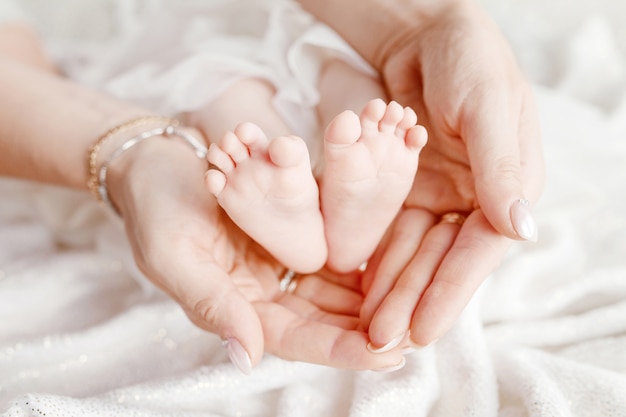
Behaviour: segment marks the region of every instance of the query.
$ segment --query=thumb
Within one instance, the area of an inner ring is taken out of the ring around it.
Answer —
[[[261,323],[256,312],[250,303],[233,283],[227,273],[217,266],[213,265],[209,267],[204,267],[201,274],[189,274],[183,283],[178,286],[178,299],[186,314],[195,325],[217,335],[221,338],[230,360],[243,374],[250,375],[253,366],[260,362],[264,351],[264,341]]]
[[[526,98],[521,99],[522,104],[512,105],[510,97],[500,93],[499,97],[492,97],[475,102],[469,106],[472,110],[465,113],[463,136],[466,142],[472,171],[475,178],[475,187],[478,203],[489,222],[500,233],[510,238],[536,241],[538,236],[536,224],[532,212],[532,203],[539,193],[540,184],[543,177],[540,137],[534,107]],[[506,109],[516,109],[511,112]]]

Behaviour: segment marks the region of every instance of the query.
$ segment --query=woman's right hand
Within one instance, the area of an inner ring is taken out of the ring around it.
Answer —
[[[415,183],[397,223],[391,231],[392,239],[381,255],[372,285],[368,287],[363,316],[374,346],[384,346],[409,330],[413,344],[424,346],[443,336],[452,325],[480,285],[501,262],[513,240],[536,240],[537,233],[530,209],[541,193],[544,181],[544,166],[539,120],[531,89],[516,61],[513,52],[496,25],[475,2],[457,0],[434,2],[416,0],[389,3],[389,9],[403,9],[406,17],[391,31],[392,35],[385,43],[379,35],[378,42],[384,47],[370,55],[380,57],[377,66],[391,98],[416,110],[421,122],[429,131],[429,142],[420,155],[420,164]],[[376,262],[370,262],[370,268],[376,268]]]
[[[341,368],[362,369],[385,369],[404,362],[399,351],[376,355],[367,351],[368,335],[356,329],[362,301],[358,276],[340,280],[327,274],[310,276],[301,280],[295,293],[284,293],[279,290],[279,278],[282,268],[273,258],[232,223],[205,188],[203,177],[207,163],[199,159],[184,145],[168,139],[154,138],[139,145],[111,165],[108,176],[109,192],[124,219],[127,234],[138,266],[148,278],[180,304],[194,324],[218,335],[224,342],[232,361],[246,374],[260,361],[264,350],[285,359],[317,363]]]
[[[529,206],[540,196],[544,181],[544,168],[538,116],[531,90],[505,38],[475,0],[299,0],[303,7],[338,32],[379,72],[390,99],[413,108],[429,132],[429,143],[421,153],[415,184],[395,225],[390,232],[391,237],[368,264],[368,276],[364,288],[367,295],[363,311],[363,321],[375,347],[387,346],[409,330],[412,342],[421,346],[431,343],[446,333],[477,289],[504,257],[513,239],[536,240],[536,229]],[[468,219],[461,225],[439,220],[461,215]]]

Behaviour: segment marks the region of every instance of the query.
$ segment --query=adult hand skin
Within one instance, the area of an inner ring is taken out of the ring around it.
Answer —
[[[233,362],[246,374],[260,361],[264,351],[286,359],[317,363],[340,368],[363,369],[388,369],[404,362],[398,350],[384,356],[376,355],[367,350],[368,338],[366,333],[356,330],[362,301],[359,276],[338,277],[324,271],[301,278],[295,293],[280,292],[279,287],[280,265],[265,251],[233,224],[206,189],[204,183],[205,161],[199,160],[187,146],[174,140],[157,138],[138,145],[134,153],[122,157],[110,166],[108,184],[113,201],[122,213],[127,233],[138,265],[145,275],[177,301],[196,325],[221,337]]]
[[[538,118],[530,88],[519,68],[509,47],[496,26],[474,1],[449,0],[445,1],[418,0],[389,2],[381,0],[332,2],[328,0],[301,0],[302,4],[346,38],[380,73],[391,99],[415,109],[421,122],[429,130],[429,143],[422,152],[413,191],[388,238],[369,264],[365,289],[367,296],[362,314],[374,348],[388,347],[399,342],[409,328],[413,345],[424,346],[441,337],[453,323],[481,283],[500,263],[513,239],[536,240],[536,229],[528,206],[519,200],[537,201],[543,185],[544,169]],[[439,216],[450,212],[458,212],[468,216],[464,224],[438,224]],[[351,17],[343,23],[336,17],[347,15]],[[367,36],[376,27],[376,40]]]
[[[402,363],[403,358],[398,351],[381,356],[370,353],[366,348],[368,335],[356,329],[361,302],[360,279],[352,277],[348,280],[323,273],[303,278],[295,294],[283,293],[278,288],[279,265],[232,224],[219,208],[204,186],[206,162],[196,157],[192,149],[175,139],[154,137],[143,142],[114,160],[109,167],[107,181],[111,198],[124,216],[126,231],[138,265],[150,279],[178,301],[194,323],[228,340],[227,349],[234,363],[245,372],[258,363],[265,350],[283,358],[354,369],[388,369]],[[9,28],[0,25],[0,38],[7,34],[19,38],[25,47],[16,49],[0,42],[0,85],[2,108],[0,115],[0,175],[87,190],[88,174],[86,167],[87,150],[98,137],[113,126],[149,112],[130,103],[120,101],[61,78],[45,55],[34,33],[25,27]],[[128,132],[109,141],[103,151],[110,152],[133,135]]]

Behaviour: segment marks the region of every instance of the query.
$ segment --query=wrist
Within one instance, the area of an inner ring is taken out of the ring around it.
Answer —
[[[430,48],[437,47],[433,42],[438,41],[428,34],[434,31],[449,30],[458,32],[458,36],[463,36],[463,26],[476,20],[480,6],[473,0],[414,0],[409,2],[393,2],[396,6],[391,20],[394,24],[387,24],[388,36],[382,40],[373,58],[375,66],[379,71],[383,71],[388,60],[408,45],[421,50],[415,52],[419,57]]]
[[[153,196],[153,189],[158,188],[158,194],[165,192],[170,194],[178,192],[185,194],[183,189],[189,185],[203,185],[204,174],[208,166],[205,158],[198,154],[192,146],[179,136],[165,134],[152,136],[139,142],[125,152],[120,154],[108,163],[106,178],[106,191],[110,204],[122,217],[126,218],[126,214],[132,210],[135,205],[146,206],[145,201]],[[195,130],[186,128],[179,128],[178,132],[198,138],[202,137]],[[121,147],[133,140],[126,135],[128,141],[122,142]],[[201,140],[203,146],[205,141]]]
[[[403,45],[409,38],[413,39],[430,26],[439,22],[450,14],[459,13],[459,10],[475,6],[474,0],[410,0],[402,1],[372,0],[368,1],[356,0],[346,0],[342,1],[330,0],[299,0],[304,8],[336,31],[360,54],[379,71],[383,68],[386,59],[397,49],[398,45]],[[372,33],[377,34],[373,38]]]

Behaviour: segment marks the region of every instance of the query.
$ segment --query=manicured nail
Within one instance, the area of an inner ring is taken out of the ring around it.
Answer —
[[[398,364],[387,367],[380,368],[373,371],[383,373],[388,373],[393,372],[400,369],[404,367],[406,363],[406,358],[402,357],[400,362]]]
[[[522,238],[529,241],[536,242],[538,238],[536,224],[532,216],[528,200],[524,199],[520,199],[513,204],[510,211],[511,220],[517,234]]]
[[[383,353],[388,351],[396,347],[401,343],[405,336],[404,332],[403,334],[400,335],[394,338],[386,344],[383,346],[379,347],[375,347],[372,343],[368,343],[367,348],[370,352],[375,353]]]
[[[416,343],[412,341],[410,341],[410,347],[415,351],[423,349],[429,345],[421,345]]]
[[[401,353],[404,355],[411,354],[421,349],[413,345],[410,346],[406,347],[404,347],[401,351]]]
[[[250,358],[248,354],[241,344],[237,339],[233,338],[228,338],[222,342],[223,345],[227,352],[228,356],[230,360],[242,373],[246,375],[250,375],[252,371],[252,366]]]

